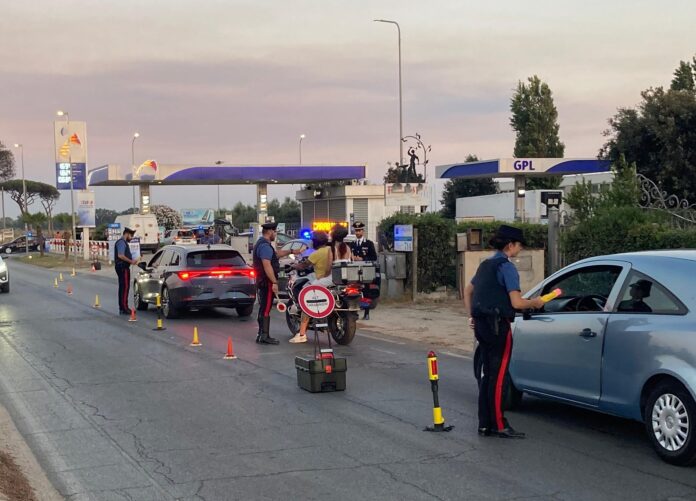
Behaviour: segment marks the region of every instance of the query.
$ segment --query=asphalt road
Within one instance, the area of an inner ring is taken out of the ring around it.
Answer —
[[[527,397],[521,412],[508,414],[513,425],[529,435],[523,442],[476,436],[476,388],[469,358],[440,355],[440,397],[445,418],[456,429],[440,435],[421,431],[431,421],[432,401],[425,362],[427,340],[416,343],[359,333],[351,347],[338,347],[337,354],[348,358],[347,391],[313,395],[297,388],[293,356],[310,352],[311,346],[287,344],[289,334],[279,314],[273,317],[273,335],[283,340],[279,347],[255,345],[256,320],[238,318],[235,312],[194,313],[182,320],[165,322],[166,332],[154,332],[155,312],[141,313],[136,324],[116,315],[116,281],[84,274],[71,279],[75,294],[66,295],[67,275],[59,290],[52,288],[54,273],[22,264],[11,258],[12,292],[0,297],[0,402],[7,408],[55,487],[70,500],[177,499],[195,500],[260,499],[317,500],[397,499],[402,500],[454,499],[613,500],[623,499],[696,500],[696,468],[677,468],[661,462],[652,451],[640,424]],[[230,334],[239,360],[222,359]],[[193,325],[197,325],[203,346],[190,348]],[[102,309],[92,309],[95,293],[100,295]]]

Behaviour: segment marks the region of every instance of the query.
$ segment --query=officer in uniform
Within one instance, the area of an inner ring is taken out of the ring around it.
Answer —
[[[352,226],[356,239],[352,245],[352,251],[355,261],[363,261],[376,262],[378,258],[374,243],[364,236],[365,226],[364,222],[356,221]],[[363,306],[364,310],[364,315],[363,320],[369,320],[369,315],[370,307],[373,306],[372,302],[376,300],[375,292],[364,286],[363,291],[363,296],[371,302],[367,307]]]
[[[545,304],[541,298],[529,299],[522,298],[518,271],[510,259],[517,256],[525,243],[523,232],[518,228],[501,225],[489,243],[496,251],[494,255],[481,263],[471,283],[466,286],[464,299],[479,347],[483,365],[483,374],[479,385],[478,433],[483,436],[495,435],[504,438],[524,438],[525,434],[514,430],[503,416],[503,384],[508,369],[512,348],[512,338],[511,323],[514,319],[516,310],[539,309]]]
[[[200,243],[204,245],[213,245],[221,243],[221,238],[214,232],[213,228],[207,228],[205,231],[205,235],[201,238]]]
[[[256,277],[257,295],[259,304],[258,319],[259,332],[256,339],[256,343],[276,345],[280,344],[278,340],[270,336],[270,312],[272,308],[274,296],[278,294],[278,275],[280,270],[279,257],[283,257],[292,253],[299,254],[300,248],[294,251],[286,250],[280,250],[276,251],[272,244],[276,240],[277,230],[277,223],[266,223],[261,226],[262,234],[253,248],[253,265]]]
[[[118,294],[119,314],[129,314],[128,298],[130,283],[130,266],[137,264],[137,260],[133,259],[130,249],[129,243],[135,234],[135,231],[127,227],[124,230],[121,238],[115,242],[115,268],[118,278]]]
[[[374,243],[366,238],[364,237],[365,223],[357,221],[352,225],[356,238],[355,242],[352,245],[352,251],[354,256],[354,260],[368,261],[373,262],[377,261],[377,255]]]

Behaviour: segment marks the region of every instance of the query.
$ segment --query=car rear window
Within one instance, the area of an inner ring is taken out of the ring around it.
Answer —
[[[193,236],[193,232],[189,230],[185,230],[181,231],[178,231],[178,237],[185,238],[192,238]]]
[[[244,260],[238,252],[234,250],[204,250],[200,251],[192,252],[187,255],[187,266],[191,268],[211,268],[229,266],[243,266],[246,264]]]

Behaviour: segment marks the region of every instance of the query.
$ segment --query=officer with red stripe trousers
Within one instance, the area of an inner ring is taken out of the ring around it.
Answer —
[[[130,284],[130,266],[137,264],[137,260],[133,258],[130,249],[129,244],[136,231],[127,227],[124,230],[121,238],[115,242],[115,270],[117,274],[119,287],[118,294],[119,314],[129,314],[130,312],[128,304],[128,300]]]
[[[256,277],[257,297],[259,303],[258,320],[259,329],[256,342],[262,344],[277,345],[280,341],[270,336],[270,312],[272,308],[274,296],[278,294],[278,276],[280,269],[279,257],[284,257],[292,253],[300,254],[300,248],[294,251],[286,250],[275,250],[272,244],[276,239],[277,231],[277,223],[266,223],[261,226],[262,234],[253,248],[253,265]]]
[[[483,436],[496,436],[504,438],[525,438],[525,434],[514,430],[503,416],[503,387],[510,360],[512,349],[512,335],[511,324],[515,319],[515,310],[540,309],[544,303],[540,297],[530,300],[522,298],[518,271],[510,260],[519,254],[525,242],[523,231],[511,226],[501,225],[489,243],[496,251],[494,255],[481,263],[472,281],[465,289],[464,300],[479,347],[482,360],[483,374],[480,382],[478,412],[479,424],[478,433]]]

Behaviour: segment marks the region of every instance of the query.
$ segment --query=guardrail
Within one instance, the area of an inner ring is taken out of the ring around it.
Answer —
[[[89,254],[95,259],[102,261],[109,261],[109,242],[107,241],[89,240]],[[47,247],[47,252],[55,254],[65,254],[66,247],[66,243],[65,239],[54,239],[46,239]],[[80,240],[71,240],[69,246],[69,254],[73,256],[77,250],[78,255],[83,255],[83,242]]]

